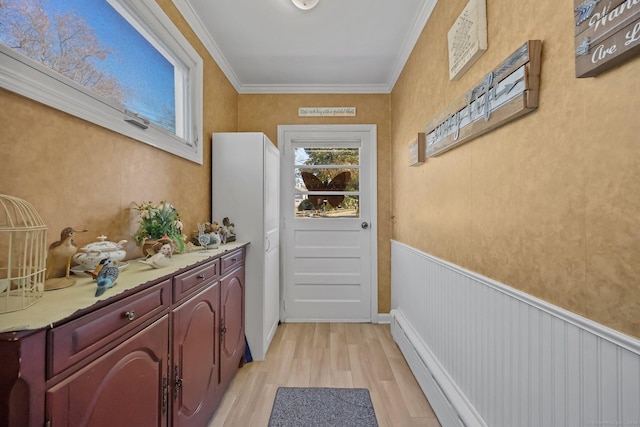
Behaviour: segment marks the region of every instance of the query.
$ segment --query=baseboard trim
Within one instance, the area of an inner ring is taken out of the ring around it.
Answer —
[[[447,371],[440,363],[404,316],[401,311],[393,309],[390,314],[391,318],[391,331],[393,337],[410,367],[415,377],[433,409],[441,425],[445,426],[487,427],[487,425],[464,394],[458,387]]]
[[[390,313],[378,313],[378,318],[377,323],[380,324],[391,324],[392,317]]]

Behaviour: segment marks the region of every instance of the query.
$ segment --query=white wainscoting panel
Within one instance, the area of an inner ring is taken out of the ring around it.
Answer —
[[[443,426],[537,427],[640,426],[640,341],[524,293],[392,240],[392,333]]]

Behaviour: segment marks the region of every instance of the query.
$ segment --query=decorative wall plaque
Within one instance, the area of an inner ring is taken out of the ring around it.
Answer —
[[[420,132],[414,140],[410,142],[409,147],[409,166],[417,166],[425,162],[426,152],[426,138],[425,133]]]
[[[487,49],[487,32],[486,9],[486,0],[470,0],[460,15],[456,20],[448,33],[449,71],[451,80],[458,80]]]
[[[574,0],[576,64],[576,78],[593,77],[640,53],[640,0],[614,0],[607,2],[600,2],[600,0]]]
[[[538,105],[541,49],[542,44],[541,40],[530,40],[510,55],[502,64],[486,75],[481,82],[452,104],[442,113],[436,116],[425,128],[426,138],[426,152],[428,157],[436,156],[475,138],[536,109]]]
[[[337,117],[341,116],[346,117],[356,117],[356,107],[300,107],[298,113],[298,117]]]

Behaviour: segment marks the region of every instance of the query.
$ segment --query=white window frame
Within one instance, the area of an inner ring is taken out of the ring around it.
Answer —
[[[203,165],[203,128],[202,124],[203,76],[203,61],[191,45],[154,1],[126,0],[107,0],[121,14],[162,53],[174,58],[176,98],[180,97],[184,102],[176,102],[176,135],[154,124],[136,126],[134,122],[141,124],[141,120],[125,114],[118,105],[98,96],[91,91],[6,46],[0,44],[0,87],[7,89],[62,111],[197,163]],[[148,75],[153,79],[153,71]]]

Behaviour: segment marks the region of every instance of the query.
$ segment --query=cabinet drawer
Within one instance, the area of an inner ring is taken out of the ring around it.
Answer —
[[[70,322],[51,329],[48,333],[48,348],[49,354],[47,370],[47,377],[51,378],[79,361],[87,362],[94,359],[108,349],[113,347],[120,341],[128,336],[127,332],[131,331],[153,319],[170,306],[170,291],[171,281],[167,280],[152,287],[113,303]]]
[[[176,302],[200,288],[200,285],[210,282],[218,278],[220,273],[219,260],[217,259],[174,277],[174,301]]]
[[[244,263],[244,251],[241,249],[228,254],[221,257],[222,269],[221,275],[224,275],[233,270],[239,266]]]

